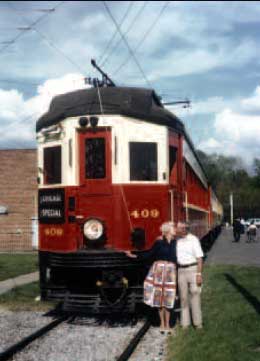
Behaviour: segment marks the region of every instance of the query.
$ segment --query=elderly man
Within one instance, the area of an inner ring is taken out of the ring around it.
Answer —
[[[178,273],[178,283],[181,305],[181,324],[183,328],[188,328],[191,322],[190,315],[190,305],[191,309],[193,323],[196,328],[202,328],[201,298],[200,297],[202,281],[202,262],[203,252],[198,238],[190,233],[188,224],[180,221],[177,225],[177,236],[179,237],[177,240],[177,251]]]

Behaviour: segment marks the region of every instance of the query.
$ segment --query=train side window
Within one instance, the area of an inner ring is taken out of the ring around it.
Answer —
[[[72,139],[69,139],[68,148],[69,146],[68,150],[69,166],[72,167]]]
[[[54,147],[50,147],[44,148],[44,184],[57,184],[61,183],[61,146],[56,146]]]
[[[88,179],[101,179],[106,177],[106,164],[105,143],[105,139],[103,138],[90,138],[85,140],[85,177]]]
[[[169,173],[170,175],[176,162],[177,156],[177,148],[173,146],[169,146]]]
[[[183,161],[183,166],[182,164],[183,168],[183,183],[186,184],[187,180],[187,165],[184,159]]]
[[[158,181],[157,160],[157,143],[149,142],[129,142],[130,160],[130,181]]]

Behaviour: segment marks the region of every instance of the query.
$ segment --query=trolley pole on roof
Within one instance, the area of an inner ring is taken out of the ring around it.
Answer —
[[[232,227],[233,224],[233,194],[231,191],[230,196],[230,221]]]
[[[102,81],[103,85],[111,87],[115,87],[116,86],[115,84],[109,76],[97,65],[95,60],[93,59],[91,59],[91,62],[92,66],[100,72],[102,76]]]
[[[191,103],[192,102],[188,99],[185,100],[180,101],[176,101],[164,102],[161,104],[166,105],[176,105],[183,104],[184,106],[184,108],[189,108]]]

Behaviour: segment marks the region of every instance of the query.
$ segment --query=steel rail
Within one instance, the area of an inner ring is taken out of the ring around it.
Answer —
[[[60,324],[68,319],[68,316],[63,316],[59,318],[52,321],[43,327],[34,332],[28,336],[27,336],[18,342],[9,347],[4,351],[0,353],[0,361],[6,361],[10,359],[14,356],[13,355],[22,350],[28,345],[38,338],[42,337],[44,335],[56,327]]]
[[[149,329],[151,325],[150,321],[148,319],[132,339],[128,345],[123,352],[116,361],[125,361],[129,360],[129,359],[132,354],[143,337]]]

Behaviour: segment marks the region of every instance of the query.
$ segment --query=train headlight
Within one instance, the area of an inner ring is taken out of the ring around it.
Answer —
[[[83,231],[86,238],[90,240],[96,240],[100,238],[103,234],[104,230],[104,227],[100,220],[94,219],[89,219],[89,220],[85,222]]]

